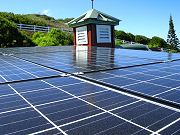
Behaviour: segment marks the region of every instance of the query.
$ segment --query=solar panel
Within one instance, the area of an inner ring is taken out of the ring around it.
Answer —
[[[33,134],[88,135],[96,134],[97,135],[121,134],[125,135],[134,134],[179,134],[180,109],[179,105],[180,101],[179,94],[180,89],[179,70],[180,65],[178,60],[180,56],[176,54],[172,54],[172,61],[168,62],[163,62],[168,59],[166,53],[135,51],[117,49],[99,48],[93,48],[90,50],[76,50],[72,47],[49,47],[41,48],[21,48],[1,49],[2,55],[0,55],[1,64],[0,77],[0,128],[1,134]],[[15,77],[11,77],[12,73]],[[53,53],[54,49],[57,50]]]
[[[169,121],[173,122],[176,115],[179,116],[178,112],[172,110],[139,100],[139,99],[111,91],[107,89],[91,84],[77,80],[72,83],[66,84],[67,83],[58,85],[57,82],[62,82],[67,78],[58,78],[54,79],[50,79],[41,81],[36,81],[11,84],[12,85],[2,85],[7,89],[6,87],[10,88],[15,91],[18,91],[12,95],[5,96],[13,100],[14,103],[10,103],[16,108],[11,108],[11,110],[1,110],[1,114],[4,119],[2,122],[6,121],[8,123],[1,123],[4,133],[23,133],[27,134],[31,131],[37,133],[36,128],[32,128],[29,132],[28,128],[23,126],[24,130],[22,131],[18,128],[6,131],[6,124],[10,128],[14,126],[14,122],[19,127],[22,123],[31,122],[31,119],[35,125],[31,124],[31,126],[36,126],[43,131],[45,126],[47,129],[51,128],[50,124],[46,123],[43,124],[42,116],[36,115],[36,111],[24,101],[24,105],[19,99],[20,97],[16,94],[18,93],[29,102],[38,110],[54,123],[65,131],[70,134],[87,134],[94,134],[96,133],[101,134],[108,133],[114,128],[113,132],[124,132],[128,134],[131,133],[136,133],[142,132],[142,127],[145,133],[152,133],[156,131],[151,129],[146,129],[147,126],[152,125],[157,122],[163,120],[170,115],[175,116]],[[160,115],[159,112],[164,112],[160,118],[155,118],[150,123],[148,120],[149,117],[153,117],[153,115]],[[92,128],[96,125],[103,126],[100,128],[91,132],[90,128]],[[145,126],[144,123],[137,123],[146,120],[151,124]],[[83,87],[79,88],[77,84],[82,84],[88,87],[83,89]],[[133,127],[133,131],[123,128],[127,126],[128,127]],[[2,103],[6,105],[4,99],[2,97]],[[108,123],[107,127],[103,127],[104,123]],[[16,116],[14,121],[10,118]],[[148,115],[144,119],[144,115]],[[19,119],[20,115],[23,119]],[[134,122],[132,122],[132,118],[134,118]],[[76,79],[71,78],[72,81]],[[16,98],[12,98],[13,95]],[[132,112],[133,109],[136,112]],[[5,119],[11,119],[11,121]],[[38,123],[35,121],[41,121]],[[55,84],[52,82],[55,81]],[[88,128],[88,130],[84,129]]]
[[[121,51],[116,51],[113,49],[101,49],[97,48],[99,49],[93,49],[89,51],[88,50],[84,50],[76,51],[74,50],[70,52],[64,52],[44,53],[34,53],[33,55],[29,54],[16,54],[16,56],[33,62],[53,68],[67,72],[73,73],[76,72],[87,72],[103,70],[110,69],[125,67],[139,65],[153,63],[159,62],[159,60],[157,59],[151,59],[135,57],[125,56],[121,55]],[[123,56],[123,59],[120,58]]]
[[[26,80],[36,78],[40,78],[52,76],[57,76],[63,73],[59,72],[58,72],[41,66],[30,63],[14,57],[8,56],[1,56],[0,59],[0,64],[1,62],[0,69],[0,83],[9,82],[17,81],[22,80]]]
[[[174,62],[166,63],[153,65],[149,65],[141,67],[136,67],[124,69],[108,71],[105,72],[85,74],[86,77],[91,77],[89,78],[97,79],[105,83],[112,85],[118,86],[118,87],[127,89],[131,91],[135,91],[141,93],[149,95],[166,99],[179,104],[180,103],[178,99],[173,98],[173,95],[178,94],[180,86],[180,79],[178,76],[180,75],[179,68],[178,70],[179,65],[178,60]],[[172,98],[169,97],[172,96]]]

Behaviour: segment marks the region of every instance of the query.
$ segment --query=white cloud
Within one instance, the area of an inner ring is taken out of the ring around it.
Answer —
[[[46,15],[50,15],[50,10],[48,9],[46,9],[42,11],[41,14]]]

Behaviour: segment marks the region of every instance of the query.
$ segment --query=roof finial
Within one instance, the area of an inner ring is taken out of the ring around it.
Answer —
[[[92,9],[94,9],[94,0],[90,0],[92,1]]]

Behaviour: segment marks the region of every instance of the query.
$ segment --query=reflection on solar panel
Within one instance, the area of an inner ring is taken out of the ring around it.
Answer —
[[[180,134],[180,65],[180,54],[172,54],[171,61],[169,61],[168,54],[164,53],[102,48],[92,48],[85,50],[65,46],[67,47],[47,47],[41,48],[37,47],[31,48],[20,48],[0,49],[0,128],[0,134],[38,134],[83,135],[130,135],[151,134],[155,135],[162,134]]]

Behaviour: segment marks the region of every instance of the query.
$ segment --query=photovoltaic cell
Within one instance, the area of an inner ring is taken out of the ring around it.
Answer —
[[[167,92],[157,95],[157,97],[170,101],[174,102],[178,104],[180,104],[180,95],[179,97],[180,93],[180,89],[174,89],[176,90],[172,90],[168,92]]]
[[[179,130],[180,121],[179,119],[179,121],[174,124],[173,124],[164,130],[159,133],[162,134],[171,134],[176,135],[180,134],[180,128]]]
[[[73,124],[63,127],[61,128],[64,130],[69,134],[76,135],[82,135],[86,134],[87,135],[98,134],[102,135],[107,134],[127,134],[127,135],[135,133],[133,134],[135,134],[139,132],[143,133],[150,134],[150,132],[142,130],[142,129],[136,126],[129,123],[125,122],[122,120],[109,114],[103,114],[99,116],[98,116]]]
[[[48,122],[43,118],[35,111],[32,109],[25,109],[27,110],[22,110],[14,112],[10,112],[5,115],[1,115],[0,113],[0,128],[1,134],[29,134],[33,132],[38,132],[36,131],[47,129],[45,128],[50,128],[52,127],[50,123],[46,123]]]
[[[0,113],[3,113],[9,111],[18,109],[28,107],[30,106],[20,97],[16,94],[14,95],[0,97],[0,104],[1,108],[0,109]]]
[[[142,102],[140,103],[134,104],[130,106],[123,108],[118,109],[112,112],[116,114],[118,114],[117,115],[132,121],[144,127],[150,127],[148,128],[154,131],[156,131],[159,129],[164,127],[165,125],[174,121],[179,117],[180,117],[180,114],[171,110],[161,107],[155,105]],[[169,119],[170,116],[170,120],[168,122],[165,120]],[[163,120],[166,123],[162,123]]]

